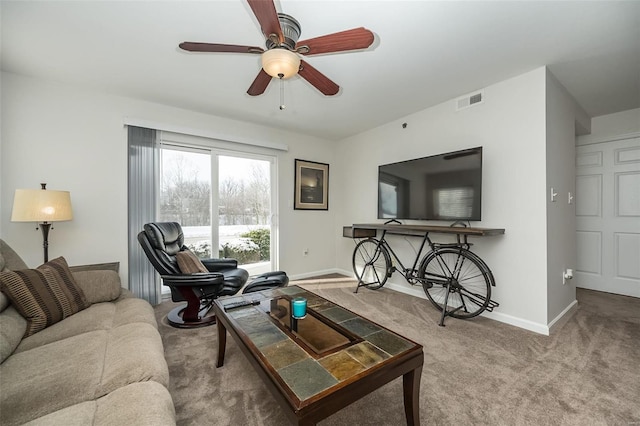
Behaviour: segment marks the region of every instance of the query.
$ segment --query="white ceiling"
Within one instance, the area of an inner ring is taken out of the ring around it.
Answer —
[[[277,10],[294,16],[302,25],[301,40],[364,25],[376,34],[375,45],[364,51],[307,57],[307,61],[342,87],[338,96],[324,97],[298,75],[285,82],[285,111],[279,111],[279,83],[273,80],[264,95],[252,98],[245,93],[259,70],[260,55],[192,53],[183,52],[176,46],[183,41],[215,42],[265,47],[259,25],[245,1],[11,1],[1,0],[2,70],[84,86],[113,94],[122,95],[336,140],[370,129],[431,106],[546,65],[592,117],[640,107],[640,1],[515,1],[511,2],[399,1],[324,1],[286,0],[276,1]]]

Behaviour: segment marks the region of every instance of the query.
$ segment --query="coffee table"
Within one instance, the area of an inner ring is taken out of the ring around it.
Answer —
[[[313,425],[396,378],[402,376],[405,414],[408,425],[419,425],[419,394],[423,357],[422,346],[313,293],[297,286],[282,288],[216,300],[213,307],[216,315],[219,339],[217,367],[223,367],[226,344],[226,332],[228,331],[292,422],[299,425]],[[306,318],[296,320],[291,318],[290,299],[302,296],[308,301]],[[251,301],[256,304],[225,310],[225,306],[240,301]]]

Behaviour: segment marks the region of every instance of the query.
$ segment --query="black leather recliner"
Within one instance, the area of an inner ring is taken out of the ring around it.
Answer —
[[[185,274],[181,272],[176,259],[176,253],[189,249],[184,245],[184,236],[181,225],[175,222],[145,223],[144,228],[138,235],[138,240],[150,262],[161,276],[164,285],[170,286],[173,302],[186,301],[187,307],[178,307],[169,313],[168,320],[171,325],[178,327],[199,327],[215,323],[215,316],[208,314],[214,300],[221,296],[235,295],[244,287],[243,293],[248,293],[286,286],[289,282],[285,272],[279,271],[262,274],[245,286],[249,276],[246,270],[239,268],[235,259],[201,259],[202,264],[207,268],[208,273]]]

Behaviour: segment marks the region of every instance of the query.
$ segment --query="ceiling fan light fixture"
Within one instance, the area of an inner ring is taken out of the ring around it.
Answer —
[[[264,71],[272,77],[286,79],[292,77],[298,73],[300,65],[300,59],[297,54],[285,48],[274,48],[263,53],[261,58]]]

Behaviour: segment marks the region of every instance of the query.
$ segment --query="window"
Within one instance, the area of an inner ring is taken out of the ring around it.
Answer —
[[[192,146],[179,145],[162,142],[160,152],[159,200],[158,221],[174,221],[181,224],[185,237],[185,245],[201,258],[235,258],[252,276],[276,269],[277,265],[274,247],[276,242],[276,225],[273,220],[275,162],[274,156],[252,154]]]

